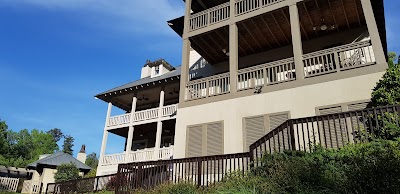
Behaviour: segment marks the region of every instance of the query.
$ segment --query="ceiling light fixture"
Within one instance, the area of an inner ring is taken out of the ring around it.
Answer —
[[[140,101],[148,101],[150,99],[148,98],[143,95],[142,98],[137,99]]]

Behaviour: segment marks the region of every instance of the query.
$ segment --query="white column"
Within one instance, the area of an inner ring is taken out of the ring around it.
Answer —
[[[181,103],[185,102],[186,98],[187,94],[188,96],[188,92],[186,86],[186,85],[189,80],[189,69],[190,63],[189,65],[190,59],[190,54],[191,46],[190,41],[189,39],[185,39],[183,40],[182,57],[181,73],[180,80],[180,91],[179,102]]]
[[[107,140],[108,138],[108,131],[106,130],[104,130],[102,142],[100,154],[100,158],[99,156],[100,160],[99,163],[102,164],[103,158],[105,154]]]
[[[378,28],[376,22],[375,17],[371,3],[372,0],[361,0],[363,10],[368,30],[370,36],[373,49],[375,58],[378,65],[386,65],[387,68],[386,54],[384,52]]]
[[[158,160],[159,159],[158,156],[160,155],[158,155],[161,143],[162,129],[162,120],[161,122],[162,115],[162,111],[164,104],[165,95],[164,88],[162,88],[160,93],[160,97],[159,114],[159,118],[157,124],[156,140],[155,144],[154,155],[154,159]]]
[[[108,133],[107,128],[109,121],[109,119],[111,115],[112,107],[112,103],[110,102],[109,101],[108,106],[106,118],[104,130],[102,142],[100,154],[99,158],[100,160],[100,164],[101,164],[103,159],[102,159],[105,154],[107,140],[108,138]]]
[[[229,60],[230,80],[230,93],[236,93],[237,91],[237,81],[238,61],[238,28],[236,24],[237,23],[234,23],[229,25]]]
[[[132,100],[132,104],[130,116],[130,124],[128,132],[126,148],[125,149],[125,161],[127,162],[131,162],[133,161],[129,161],[128,157],[130,152],[131,152],[133,138],[134,128],[133,123],[134,119],[134,115],[136,108],[137,99],[136,94],[135,94]]]
[[[295,4],[289,6],[290,16],[291,29],[292,37],[293,50],[295,66],[296,74],[296,79],[299,80],[304,79],[304,73],[303,56],[302,41],[300,29],[300,23],[298,10],[296,2]]]

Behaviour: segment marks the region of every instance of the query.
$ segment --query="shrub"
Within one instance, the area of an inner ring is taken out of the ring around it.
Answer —
[[[74,163],[67,163],[67,164],[63,164],[57,167],[57,171],[54,176],[55,182],[62,182],[71,180],[75,180],[80,178],[79,174],[79,170]]]

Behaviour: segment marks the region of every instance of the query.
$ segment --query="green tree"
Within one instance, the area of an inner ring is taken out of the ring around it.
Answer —
[[[34,160],[38,159],[38,156],[44,154],[53,154],[57,149],[58,151],[58,147],[56,143],[54,140],[52,135],[46,132],[40,131],[35,129],[31,131],[31,134],[33,142],[33,152]]]
[[[61,129],[55,128],[53,129],[52,129],[46,132],[51,135],[52,135],[53,138],[55,142],[58,142],[62,139],[63,135],[63,131],[62,133]]]
[[[395,64],[396,56],[397,56],[395,52],[389,52],[388,55],[388,63],[389,67],[393,67],[396,63]]]
[[[376,86],[373,90],[371,101],[371,106],[374,107],[399,104],[400,100],[400,66],[398,65],[394,65],[390,67],[389,68],[383,76],[381,80],[380,79]]]
[[[88,155],[86,160],[85,163],[87,165],[94,169],[97,168],[99,160],[98,159],[97,154],[93,152],[94,153],[92,153]]]
[[[7,153],[7,151],[9,147],[7,139],[7,133],[8,127],[5,121],[1,121],[0,119],[0,155],[2,155],[6,153]]]
[[[63,164],[57,167],[57,171],[54,176],[55,182],[62,182],[71,180],[75,180],[80,178],[79,174],[79,170],[76,166],[75,164],[71,163],[65,163],[67,164]]]
[[[72,147],[74,146],[73,141],[74,143],[74,138],[72,136],[66,135],[68,136],[64,136],[64,140],[63,149],[62,151],[65,153],[69,153],[67,154],[73,155],[73,151]]]

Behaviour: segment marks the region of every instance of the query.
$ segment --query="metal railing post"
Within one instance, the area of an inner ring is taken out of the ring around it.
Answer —
[[[197,171],[198,175],[197,186],[199,186],[200,188],[202,181],[201,182],[202,171],[202,159],[200,158],[196,159],[198,160],[198,173]]]

